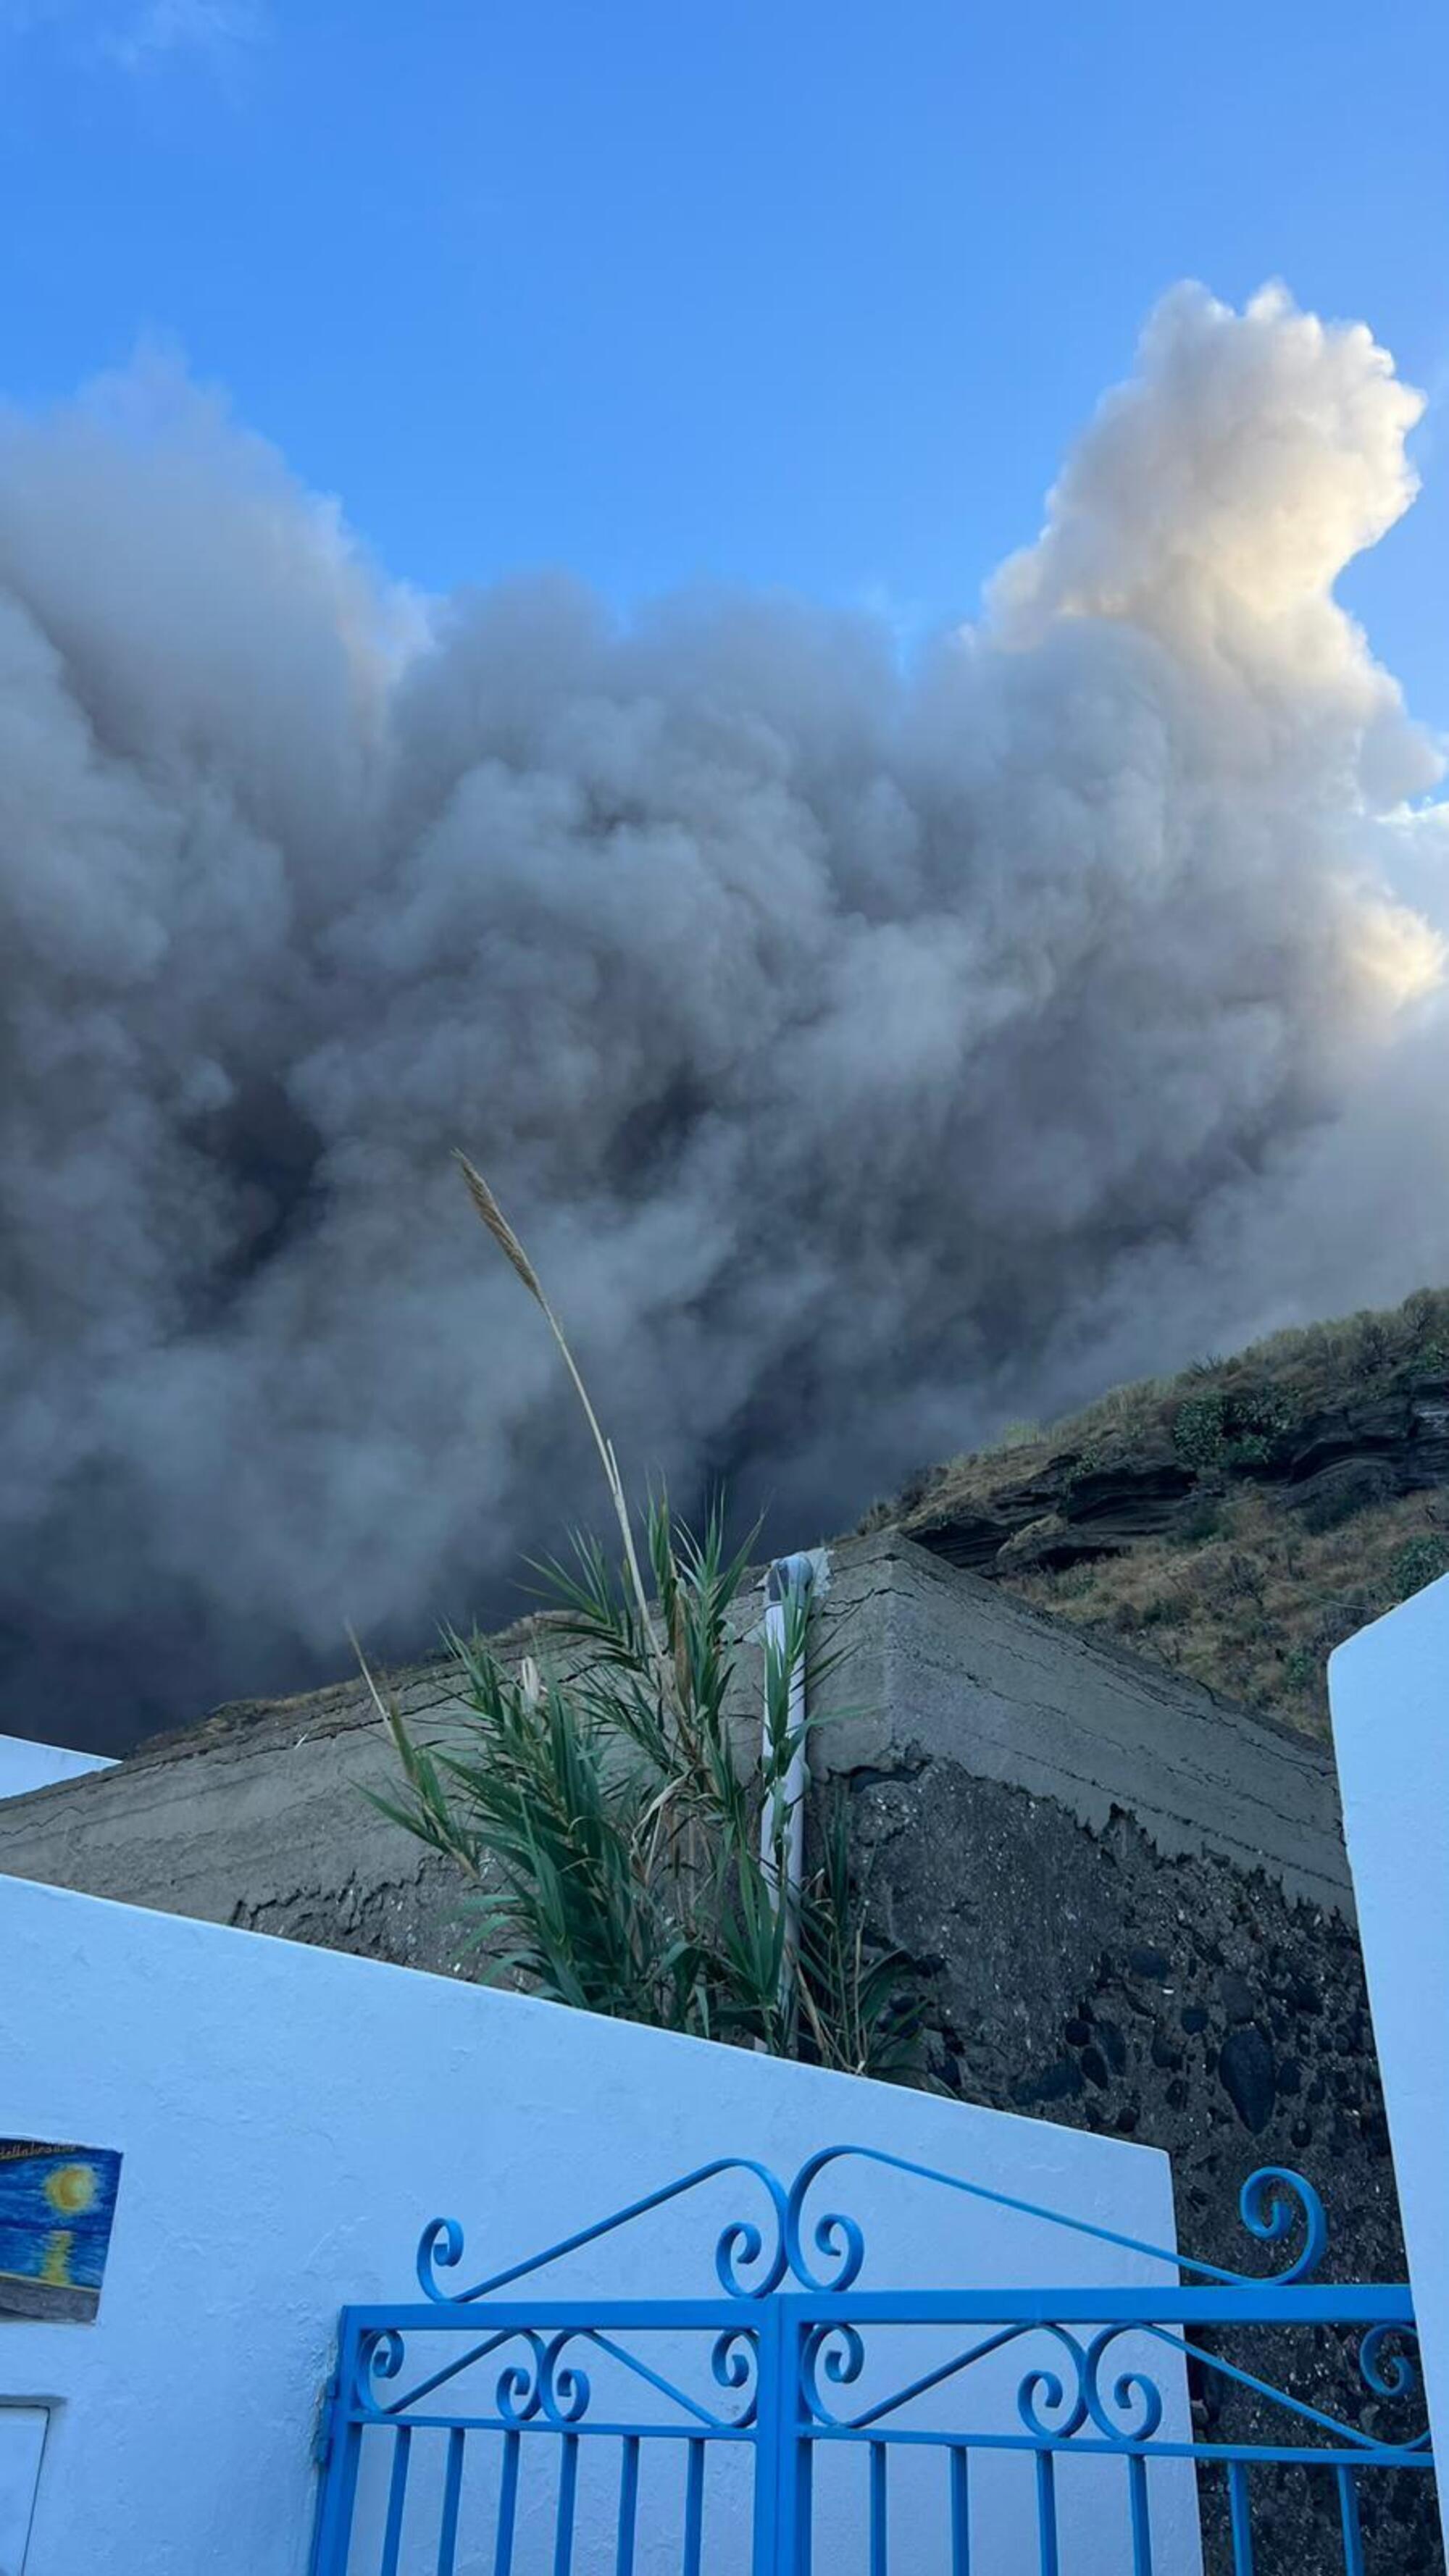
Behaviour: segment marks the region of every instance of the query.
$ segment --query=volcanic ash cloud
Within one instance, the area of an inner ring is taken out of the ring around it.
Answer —
[[[115,1744],[140,1727],[345,1661],[344,1623],[399,1647],[491,1600],[499,1573],[595,1501],[540,1319],[480,1236],[447,1155],[457,1141],[485,1168],[552,1288],[626,1456],[773,1500],[782,1539],[837,1526],[917,1461],[1258,1327],[1397,1295],[1449,1267],[1438,887],[1448,849],[1435,755],[1332,586],[1413,500],[1405,443],[1422,407],[1362,326],[1327,327],[1269,291],[1240,314],[1182,287],[1148,321],[1134,378],[1109,395],[1066,461],[1039,537],[990,584],[984,613],[902,673],[883,628],[772,599],[680,597],[621,627],[581,589],[546,580],[425,604],[379,576],[326,505],[174,370],[146,361],[57,414],[0,423],[0,1024],[5,1052],[0,1624],[10,1648],[6,1722]]]

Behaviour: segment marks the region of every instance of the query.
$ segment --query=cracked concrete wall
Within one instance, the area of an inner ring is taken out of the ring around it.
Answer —
[[[243,1713],[223,1712],[185,1734],[137,1753],[107,1773],[65,1785],[81,1792],[110,1784],[111,1797],[58,1799],[46,1790],[0,1806],[0,1871],[90,1893],[438,1971],[455,1969],[462,1958],[456,1929],[457,1885],[451,1873],[369,1804],[366,1793],[394,1791],[396,1764],[361,1682]],[[420,1724],[450,1704],[441,1668],[423,1666],[397,1678],[399,1703]]]
[[[860,1718],[827,1729],[819,1740],[827,1764],[847,1768],[897,1763],[906,1750],[1053,1801],[1096,1834],[1120,1811],[1133,1816],[1154,1851],[1167,1858],[1217,1856],[1239,1869],[1264,1872],[1289,1895],[1351,1918],[1352,1898],[1331,1759],[1316,1745],[1154,1665],[1090,1642],[1013,1601],[998,1586],[951,1566],[893,1532],[834,1551],[834,1582],[820,1620],[824,1641],[846,1649],[846,1660],[828,1688],[825,1706],[862,1702]]]
[[[1143,1664],[1085,1643],[891,1532],[837,1546],[815,1626],[818,1652],[842,1657],[815,1698],[814,1769],[861,1779],[914,1761],[1005,1784],[1055,1804],[1095,1837],[1119,1809],[1133,1816],[1152,1851],[1164,1858],[1215,1856],[1239,1869],[1264,1871],[1288,1894],[1340,1915],[1352,1907],[1330,1763],[1315,1749]],[[393,1756],[361,1678],[290,1701],[231,1708],[113,1768],[0,1804],[0,1872],[435,1969],[457,1968],[456,1881],[366,1801],[394,1786]],[[445,1724],[451,1706],[446,1665],[434,1660],[394,1677],[398,1699],[414,1725]],[[743,1759],[757,1724],[757,1662],[742,1655],[738,1721]],[[503,1643],[514,1652],[547,1632],[525,1625]]]

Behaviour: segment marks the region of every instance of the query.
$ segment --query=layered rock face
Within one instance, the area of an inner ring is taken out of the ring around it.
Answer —
[[[949,1562],[989,1576],[1039,1566],[1054,1570],[1127,1552],[1144,1540],[1190,1540],[1192,1515],[1214,1462],[1190,1463],[1165,1427],[1134,1443],[1132,1454],[1102,1466],[1069,1444],[1018,1482],[1006,1474],[986,1505],[924,1503],[902,1516],[912,1538]],[[1393,1498],[1449,1486],[1449,1375],[1441,1373],[1388,1393],[1310,1412],[1275,1432],[1222,1440],[1232,1475],[1279,1494],[1285,1508],[1306,1517],[1342,1517]],[[1256,1439],[1262,1454],[1230,1455]]]

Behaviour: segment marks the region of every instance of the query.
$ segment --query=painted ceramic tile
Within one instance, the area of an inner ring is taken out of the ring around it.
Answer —
[[[96,2316],[114,2212],[121,2158],[118,2151],[0,2137],[0,2322],[18,2320],[91,2322]]]

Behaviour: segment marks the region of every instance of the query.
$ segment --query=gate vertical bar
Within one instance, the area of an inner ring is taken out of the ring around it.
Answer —
[[[1234,2576],[1255,2576],[1249,2492],[1246,2466],[1241,2460],[1229,2461],[1227,2472]]]
[[[969,2491],[969,2455],[965,2447],[954,2447],[950,2456],[952,2576],[970,2576]]]
[[[556,2541],[553,2565],[554,2576],[572,2576],[578,2468],[579,2436],[567,2433],[561,2436],[561,2450],[556,2525]]]
[[[622,2448],[617,2528],[616,2576],[633,2576],[639,2483],[640,2443],[637,2435],[625,2438]]]
[[[449,2431],[441,2514],[436,2576],[455,2576],[457,2542],[466,2431],[456,2425]]]
[[[1039,2450],[1036,2455],[1036,2475],[1040,2576],[1060,2576],[1060,2567],[1055,2493],[1054,2456],[1050,2450]]]
[[[1133,2555],[1133,2576],[1153,2576],[1153,2560],[1151,2539],[1147,2463],[1141,2455],[1131,2455],[1128,2461],[1129,2490]]]
[[[754,2474],[752,2576],[777,2576],[780,2556],[779,2531],[779,2475],[778,2448],[782,2401],[783,2301],[773,2298],[760,2303],[755,2320],[756,2396],[754,2434]]]
[[[505,2436],[497,2517],[494,2562],[492,2576],[511,2576],[513,2564],[521,2438],[519,2432],[511,2431]]]
[[[814,2456],[813,2445],[793,2429],[789,2448],[790,2484],[787,2493],[788,2527],[793,2536],[794,2553],[789,2576],[811,2576],[813,2556],[813,2478]]]
[[[696,2439],[689,2441],[687,2454],[684,2538],[682,2576],[700,2576],[702,2545],[705,2452],[703,2440]]]
[[[794,2298],[779,2294],[771,2303],[777,2313],[776,2391],[774,2452],[776,2467],[776,2556],[767,2576],[810,2576],[812,2552],[813,2451],[804,2409],[802,2328]]]
[[[885,2443],[878,2441],[870,2444],[870,2529],[869,2560],[870,2576],[889,2576],[888,2533],[888,2451]]]
[[[403,2424],[394,2433],[394,2448],[380,2576],[397,2576],[407,2489],[412,2435],[411,2428]]]
[[[1348,2467],[1339,2467],[1337,2473],[1344,2552],[1345,2576],[1364,2576],[1364,2561],[1357,2486],[1354,2471]]]

